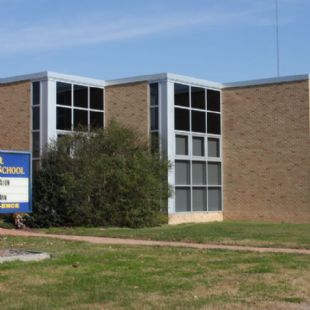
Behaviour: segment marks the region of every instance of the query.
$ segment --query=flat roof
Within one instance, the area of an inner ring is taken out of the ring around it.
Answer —
[[[133,83],[145,81],[152,82],[156,82],[165,80],[173,82],[189,84],[197,86],[214,88],[218,89],[240,87],[245,87],[258,85],[284,83],[296,81],[309,80],[310,78],[309,74],[285,76],[252,80],[224,83],[215,82],[183,75],[180,75],[172,73],[162,73],[136,76],[111,80],[100,80],[81,76],[71,75],[48,71],[44,71],[42,72],[15,76],[4,78],[0,78],[0,84],[4,84],[17,82],[30,80],[31,81],[52,79],[66,82],[96,85],[101,87]]]

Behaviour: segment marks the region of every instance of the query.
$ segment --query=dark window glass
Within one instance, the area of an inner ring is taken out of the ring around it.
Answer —
[[[207,113],[207,132],[213,134],[221,134],[221,133],[220,114],[212,113]]]
[[[71,130],[71,109],[67,108],[57,107],[57,129],[62,130]]]
[[[40,155],[40,133],[38,132],[34,132],[32,135],[32,153],[33,157],[39,157]]]
[[[88,130],[88,111],[82,110],[74,109],[74,129],[77,130]]]
[[[76,107],[80,107],[87,108],[88,106],[88,88],[85,86],[74,85],[74,106]]]
[[[158,130],[158,108],[151,108],[151,130]]]
[[[103,110],[104,108],[104,90],[100,88],[96,88],[92,87],[90,89],[90,108],[93,109]]]
[[[159,103],[159,99],[158,95],[159,97],[158,84],[156,83],[152,84],[150,84],[150,105],[153,106],[157,106]]]
[[[32,116],[33,124],[32,126],[33,130],[37,130],[40,129],[40,108],[38,105],[37,107],[33,107],[32,112]]]
[[[191,87],[191,104],[192,108],[203,109],[205,109],[205,89],[197,87]]]
[[[92,129],[104,128],[104,113],[100,112],[92,112],[91,110],[90,115],[90,125]]]
[[[32,85],[32,105],[40,105],[40,82],[33,82]]]
[[[59,82],[57,82],[57,103],[58,105],[62,105],[71,106],[71,99],[72,93],[71,84]]]
[[[206,127],[205,112],[193,111],[191,112],[192,120],[192,131],[195,132],[201,132],[205,133],[206,131]]]
[[[208,90],[207,93],[207,109],[213,111],[220,111],[220,92],[218,91],[212,90]]]
[[[189,110],[185,109],[181,109],[175,108],[175,129],[178,130],[189,131],[190,128],[189,123],[190,123],[189,118]]]
[[[184,106],[189,106],[189,86],[180,84],[174,84],[175,100],[175,105]]]

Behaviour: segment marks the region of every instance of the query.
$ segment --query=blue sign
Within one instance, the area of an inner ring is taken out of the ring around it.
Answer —
[[[32,211],[31,188],[31,154],[24,152],[0,151],[0,214],[5,213],[28,213]]]

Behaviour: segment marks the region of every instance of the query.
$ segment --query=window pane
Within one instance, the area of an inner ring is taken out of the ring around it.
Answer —
[[[74,106],[76,107],[80,107],[87,108],[88,106],[88,88],[85,86],[74,85]]]
[[[181,109],[175,108],[175,129],[178,130],[189,131],[189,110],[185,109]]]
[[[71,130],[71,110],[72,109],[68,108],[57,107],[57,129],[62,130]]]
[[[175,183],[178,185],[185,185],[190,184],[190,165],[189,161],[176,161],[175,164]]]
[[[212,90],[208,90],[207,93],[207,109],[213,111],[220,111],[220,92],[218,91]]]
[[[158,84],[156,83],[153,84],[150,84],[150,105],[153,106],[158,106],[159,102]]]
[[[151,151],[154,152],[158,152],[159,150],[159,136],[158,132],[152,132],[151,135]]]
[[[58,105],[62,105],[71,106],[71,95],[72,97],[71,90],[71,84],[59,82],[57,82],[57,103]]]
[[[186,136],[176,135],[176,154],[179,155],[188,155],[188,137]]]
[[[208,188],[208,211],[220,211],[222,208],[221,189],[219,188]]]
[[[193,185],[205,185],[206,183],[206,163],[204,162],[192,162],[192,179]]]
[[[96,112],[90,111],[90,127],[93,129],[103,128],[104,126],[104,113],[100,112]]]
[[[192,141],[193,145],[193,155],[196,156],[204,156],[204,138],[202,137],[193,137]]]
[[[175,98],[175,105],[184,106],[189,106],[189,86],[180,84],[174,84]]]
[[[32,153],[33,157],[40,157],[40,133],[38,132],[34,132],[32,135]]]
[[[158,108],[153,108],[155,107],[151,108],[151,130],[158,130]]]
[[[88,129],[88,111],[82,110],[74,109],[74,129],[77,130],[82,130],[87,131]]]
[[[220,155],[220,146],[219,139],[209,138],[208,141],[208,156],[211,157],[219,157]]]
[[[205,109],[205,89],[203,88],[195,87],[191,87],[191,104],[192,108]]]
[[[221,185],[221,164],[219,163],[208,163],[208,185]]]
[[[90,108],[93,109],[103,110],[104,108],[104,90],[100,88],[96,88],[92,87],[90,89]]]
[[[176,188],[175,191],[175,206],[176,212],[183,212],[190,211],[190,189],[188,188]]]
[[[207,209],[206,190],[206,188],[193,188],[192,192],[193,198],[193,211],[206,211]]]
[[[220,114],[211,113],[207,113],[207,125],[208,131],[206,132],[213,134],[221,134],[221,133]]]
[[[39,106],[37,107],[33,107],[32,112],[33,112],[32,116],[33,122],[33,127],[32,125],[33,130],[37,130],[40,129],[40,108]]]
[[[206,131],[206,127],[205,112],[193,111],[191,112],[192,118],[192,131],[196,132],[200,132],[205,133]]]
[[[32,105],[40,105],[40,82],[33,82],[32,85]]]

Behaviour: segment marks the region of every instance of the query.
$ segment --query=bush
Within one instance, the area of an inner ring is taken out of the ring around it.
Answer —
[[[169,187],[167,183],[167,174],[170,164],[165,160],[160,158],[158,153],[151,152],[148,144],[139,140],[139,136],[131,130],[123,128],[112,122],[105,130],[100,130],[93,133],[76,133],[64,136],[57,141],[51,142],[42,158],[42,167],[34,177],[34,183],[33,212],[28,223],[36,227],[89,225],[90,226],[108,225],[133,227],[152,226],[161,224],[163,218],[162,213],[166,214],[166,204],[169,193]]]

